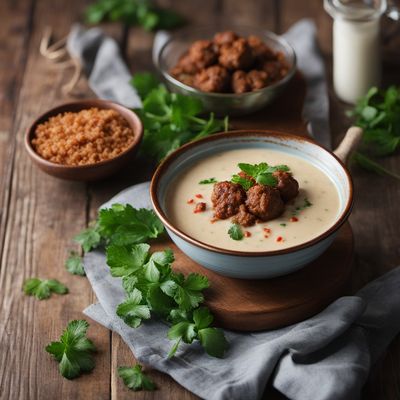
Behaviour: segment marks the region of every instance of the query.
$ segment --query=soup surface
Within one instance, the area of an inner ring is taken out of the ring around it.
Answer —
[[[173,225],[188,235],[202,242],[222,249],[257,252],[283,249],[304,243],[320,235],[335,223],[340,209],[340,200],[337,190],[329,177],[322,171],[308,162],[296,156],[279,151],[267,149],[254,149],[250,148],[227,151],[207,157],[195,163],[178,175],[173,181],[168,189],[166,200],[166,213]],[[214,184],[200,184],[201,181],[213,178],[217,181],[230,180],[233,174],[237,174],[239,170],[237,163],[248,163],[252,164],[266,162],[270,165],[286,164],[290,169],[300,188],[298,196],[293,200],[286,204],[285,211],[280,217],[266,222],[262,222],[250,227],[241,228],[245,236],[240,240],[233,240],[227,232],[232,226],[231,218],[224,220],[214,220],[211,199]],[[194,213],[196,205],[199,201],[206,203],[206,211]]]

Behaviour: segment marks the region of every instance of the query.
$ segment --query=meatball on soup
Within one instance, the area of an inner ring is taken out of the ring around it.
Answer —
[[[320,235],[332,226],[337,219],[340,208],[339,194],[333,182],[322,170],[303,159],[281,151],[263,148],[244,148],[236,150],[228,150],[209,156],[194,163],[175,177],[167,192],[166,213],[175,226],[186,234],[202,242],[222,249],[231,250],[257,252],[285,249],[304,243]]]

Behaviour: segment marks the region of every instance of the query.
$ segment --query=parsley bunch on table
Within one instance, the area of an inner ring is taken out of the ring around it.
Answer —
[[[161,160],[173,151],[188,142],[200,139],[214,133],[228,130],[228,118],[221,120],[216,118],[212,112],[205,118],[201,117],[204,111],[201,101],[195,98],[176,93],[172,93],[151,74],[147,73],[144,73],[133,76],[132,83],[137,90],[142,100],[143,108],[135,110],[140,117],[144,126],[143,151],[146,154],[158,160]]]
[[[184,23],[184,19],[178,14],[168,9],[155,6],[152,1],[148,0],[98,0],[89,6],[86,11],[86,18],[87,22],[94,24],[104,21],[121,22],[128,26],[138,25],[149,31],[159,29],[171,29],[179,26]]]
[[[348,115],[356,117],[356,125],[360,126],[364,130],[363,137],[363,149],[355,154],[353,158],[359,165],[368,170],[383,174],[387,174],[400,180],[400,175],[387,170],[378,163],[374,158],[393,154],[400,146],[400,87],[392,86],[385,90],[383,90],[373,87],[368,91],[367,95],[360,99],[354,109]]]
[[[210,326],[213,318],[208,309],[200,306],[204,299],[203,290],[210,286],[207,277],[193,273],[185,276],[172,270],[174,255],[170,249],[150,253],[150,246],[146,241],[157,238],[164,231],[164,227],[153,211],[145,209],[136,209],[129,205],[113,204],[110,208],[100,210],[97,221],[92,226],[76,236],[75,240],[80,243],[84,252],[88,252],[101,245],[105,245],[107,262],[112,276],[122,278],[122,285],[126,294],[124,301],[117,306],[116,313],[125,323],[133,328],[139,327],[143,320],[150,319],[154,314],[172,324],[167,336],[175,342],[168,356],[173,356],[181,342],[190,343],[197,339],[209,355],[221,358],[227,348],[227,342],[222,330]]]

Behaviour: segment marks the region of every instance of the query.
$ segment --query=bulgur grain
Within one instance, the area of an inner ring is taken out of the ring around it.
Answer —
[[[32,143],[34,149],[40,156],[54,163],[66,165],[83,165],[96,163],[114,158],[128,148],[134,140],[134,133],[128,123],[116,110],[108,109],[89,108],[76,112],[61,113],[38,125]]]

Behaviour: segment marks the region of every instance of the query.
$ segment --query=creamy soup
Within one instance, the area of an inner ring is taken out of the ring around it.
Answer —
[[[224,249],[256,252],[282,249],[298,245],[308,241],[318,236],[332,226],[337,219],[340,206],[340,202],[338,192],[330,178],[322,171],[308,162],[296,156],[269,149],[240,149],[223,152],[203,159],[192,165],[176,177],[169,188],[167,193],[166,210],[167,216],[176,227],[188,235],[204,243]],[[213,184],[200,184],[199,182],[213,177],[218,181],[230,180],[232,175],[238,173],[238,163],[248,163],[252,164],[266,162],[271,165],[285,164],[289,166],[294,178],[298,181],[300,190],[298,196],[293,200],[286,204],[285,211],[281,216],[273,220],[256,224],[250,227],[241,227],[245,237],[241,240],[233,240],[227,232],[232,225],[231,218],[224,220],[214,220],[211,199]],[[206,210],[202,212],[193,212],[198,202],[206,202]]]

